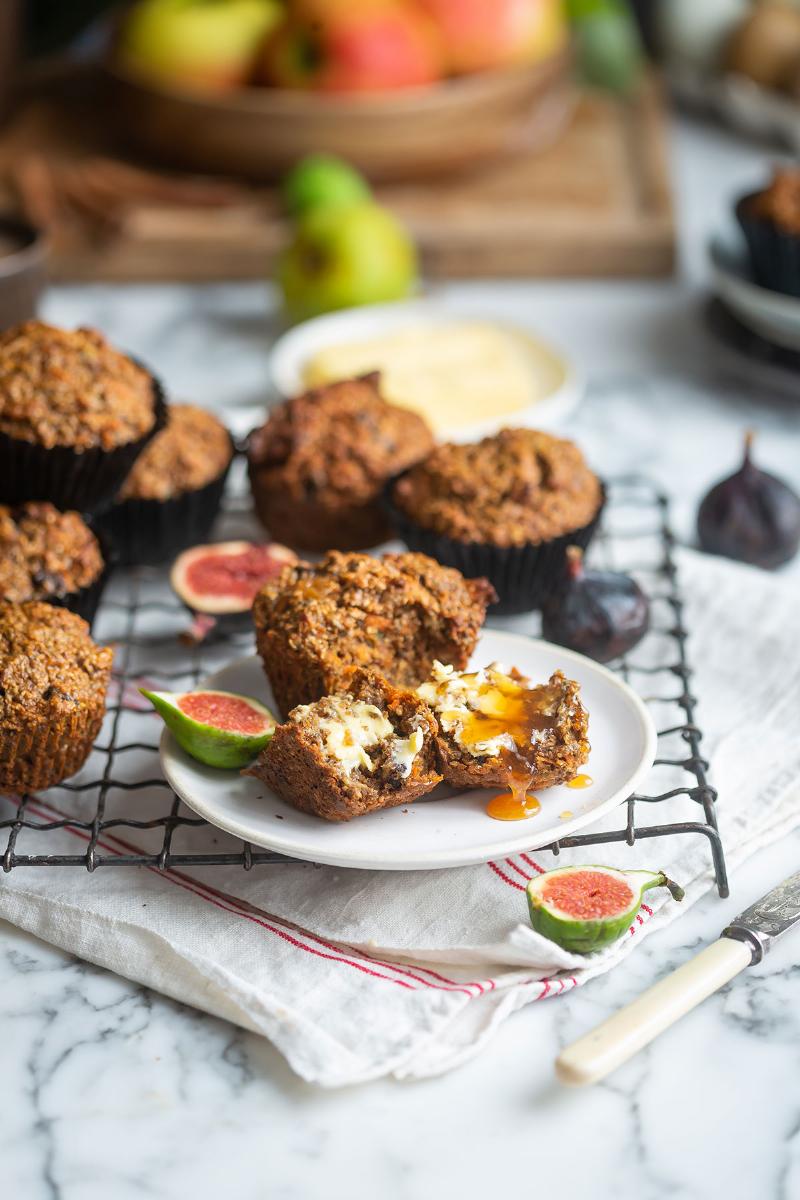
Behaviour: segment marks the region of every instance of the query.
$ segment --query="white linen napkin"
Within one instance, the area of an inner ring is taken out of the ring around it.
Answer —
[[[419,1078],[448,1070],[483,1048],[500,1022],[523,1004],[565,994],[621,962],[643,938],[673,920],[713,884],[707,839],[695,833],[654,840],[563,851],[559,859],[542,850],[471,868],[396,874],[298,864],[170,870],[105,866],[91,874],[79,868],[17,868],[2,879],[0,916],[92,962],[270,1038],[304,1079],[332,1087],[388,1075]],[[800,672],[787,667],[797,663],[798,590],[758,571],[684,551],[679,556],[700,716],[729,869],[800,822],[800,742],[790,737],[800,706]],[[652,891],[627,936],[606,951],[587,957],[569,954],[534,933],[527,922],[526,879],[559,863],[599,862],[622,867],[662,868],[687,889],[683,906]],[[92,793],[54,789],[30,804],[28,818],[45,823],[67,813],[90,820],[96,802]],[[678,723],[681,715],[672,702],[679,680],[633,673],[631,682],[646,694],[659,728]],[[155,784],[149,793],[110,791],[106,818],[136,813],[144,821],[164,810],[166,792]],[[105,832],[100,849],[111,858],[160,845],[162,833],[124,828]],[[175,851],[240,850],[236,840],[206,826],[176,835]],[[638,822],[704,819],[696,803],[681,797],[652,806],[637,805]],[[49,833],[47,851],[74,855],[89,837],[84,830]],[[655,767],[642,792],[656,794],[688,779],[673,768]],[[143,751],[122,755],[135,779],[158,777],[157,761]],[[653,634],[630,658],[645,666],[666,651]],[[43,834],[20,831],[18,854],[41,852]],[[659,753],[678,758],[688,750],[677,734]],[[155,716],[143,713],[135,718],[153,742]],[[624,808],[599,824],[610,830],[624,824]],[[94,762],[76,780],[91,778]],[[0,800],[0,812],[7,814],[11,801]]]

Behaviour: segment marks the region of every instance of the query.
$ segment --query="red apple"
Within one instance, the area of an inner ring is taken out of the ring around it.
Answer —
[[[325,0],[296,0],[289,7],[286,21],[268,38],[262,55],[260,77],[264,83],[287,88],[308,88],[332,92],[380,91],[428,84],[442,77],[443,51],[434,23],[412,0]]]
[[[562,0],[416,0],[438,26],[446,52],[446,67],[456,73],[465,73],[513,64],[535,62],[551,56],[564,47],[567,36],[567,27]]]

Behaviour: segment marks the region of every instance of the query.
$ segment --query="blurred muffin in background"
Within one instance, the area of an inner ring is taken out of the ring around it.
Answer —
[[[386,540],[390,532],[380,498],[389,479],[426,456],[435,440],[423,417],[382,400],[377,373],[361,377],[332,383],[287,400],[271,411],[265,424],[251,435],[248,456],[249,475],[257,514],[275,540],[309,551],[365,549]]]
[[[234,452],[232,438],[225,426],[211,412],[192,405],[176,404],[169,407],[166,426],[150,443],[126,479],[113,505],[99,517],[98,524],[109,536],[122,562],[126,564],[158,563],[171,559],[183,549],[205,540],[219,510],[226,480]]]

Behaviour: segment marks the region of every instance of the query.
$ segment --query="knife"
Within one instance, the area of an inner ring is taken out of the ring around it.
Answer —
[[[797,871],[730,922],[717,941],[590,1032],[566,1048],[556,1060],[556,1076],[565,1084],[580,1086],[599,1081],[630,1058],[662,1032],[751,964],[760,962],[776,940],[800,922],[800,875]]]

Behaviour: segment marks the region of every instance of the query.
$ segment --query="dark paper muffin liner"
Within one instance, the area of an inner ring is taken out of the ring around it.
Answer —
[[[545,599],[557,585],[564,569],[567,547],[574,544],[586,550],[599,525],[605,501],[605,489],[597,512],[591,522],[562,536],[545,542],[503,547],[485,543],[459,541],[418,525],[393,502],[393,491],[397,478],[384,491],[384,504],[394,531],[412,551],[425,553],[443,565],[456,568],[467,578],[484,577],[490,580],[500,600],[489,609],[490,615],[507,615],[540,609]]]
[[[95,525],[110,538],[119,561],[123,566],[156,565],[175,558],[182,550],[205,541],[219,511],[232,458],[223,472],[203,487],[166,500],[130,498],[109,506],[95,518]],[[233,441],[230,448],[234,454]]]
[[[17,794],[44,790],[54,786],[73,775],[80,769],[90,754],[94,742],[101,728],[105,711],[105,700],[99,703],[84,707],[61,719],[56,727],[41,719],[29,723],[25,729],[0,728],[0,794]]]
[[[67,446],[48,448],[0,432],[0,502],[15,504],[31,500],[47,500],[63,511],[70,509],[92,513],[111,501],[146,445],[165,425],[167,408],[164,393],[160,383],[151,376],[154,396],[155,421],[153,426],[142,438],[107,451],[97,447],[80,453]]]
[[[800,298],[800,235],[786,231],[769,218],[751,214],[748,209],[756,194],[750,194],[740,199],[735,208],[736,215],[747,242],[753,275],[758,284],[769,289]]]
[[[99,527],[97,521],[87,519],[87,523],[98,540],[103,560],[103,569],[96,579],[80,590],[60,597],[52,596],[36,597],[58,607],[63,607],[82,617],[92,627],[101,598],[110,576],[118,561],[117,556],[109,539]]]

